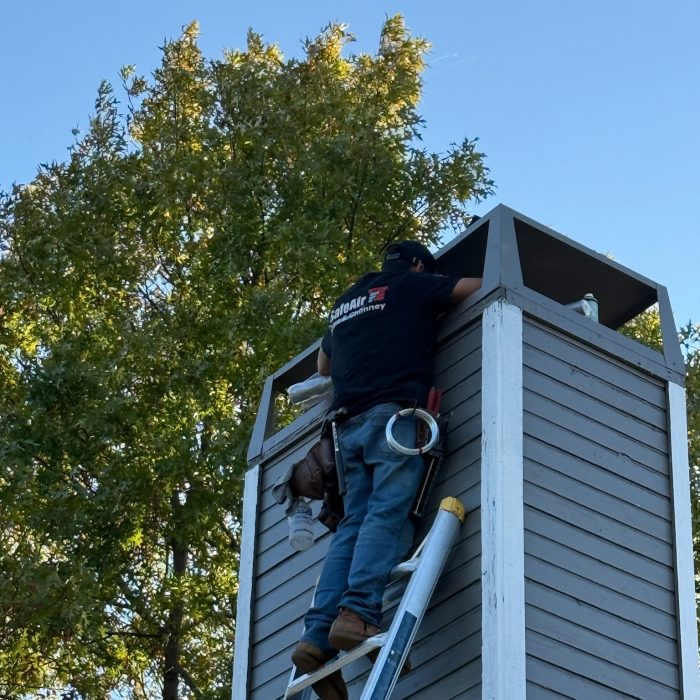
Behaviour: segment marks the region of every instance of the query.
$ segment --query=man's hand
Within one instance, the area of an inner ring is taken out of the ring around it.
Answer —
[[[463,277],[459,279],[452,292],[450,298],[453,303],[457,303],[465,299],[479,289],[482,283],[482,278]]]

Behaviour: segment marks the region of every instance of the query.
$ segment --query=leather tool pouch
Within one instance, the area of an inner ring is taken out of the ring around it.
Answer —
[[[322,426],[320,438],[311,448],[304,458],[294,465],[290,482],[290,486],[294,495],[324,501],[317,519],[332,532],[336,531],[338,525],[344,514],[343,502],[339,492],[339,482],[335,459],[335,451],[330,420],[325,420]]]

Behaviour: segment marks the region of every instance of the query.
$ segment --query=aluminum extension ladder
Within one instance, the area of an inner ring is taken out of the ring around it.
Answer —
[[[304,691],[301,700],[308,700],[311,696],[311,685],[375,650],[380,649],[378,657],[364,687],[360,700],[385,700],[389,698],[395,686],[438,580],[446,562],[455,536],[465,517],[464,507],[458,499],[450,497],[443,499],[433,525],[413,556],[393,569],[389,584],[409,574],[411,578],[403,595],[389,630],[374,636],[347,652],[343,652],[314,672],[294,678],[297,669],[293,668],[284,700]]]

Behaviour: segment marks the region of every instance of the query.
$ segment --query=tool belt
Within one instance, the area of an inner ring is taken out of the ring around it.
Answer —
[[[322,505],[317,520],[334,533],[344,515],[343,494],[345,490],[342,465],[336,463],[336,454],[340,460],[340,455],[334,440],[335,425],[349,416],[343,408],[326,418],[322,425],[319,439],[302,459],[293,465],[291,478],[289,484],[294,495],[322,501]],[[422,517],[445,454],[444,438],[441,437],[436,446],[431,450],[423,455],[426,462],[426,473],[417,493],[411,512],[412,517],[418,518]],[[432,387],[426,408],[438,417],[441,436],[446,434],[448,416],[439,416],[442,391]],[[421,423],[417,435],[417,446],[424,444],[426,438],[425,431],[425,424]]]

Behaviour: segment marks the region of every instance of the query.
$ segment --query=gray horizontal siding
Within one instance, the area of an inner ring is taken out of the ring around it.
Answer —
[[[587,576],[580,576],[565,568],[552,564],[527,553],[525,563],[526,587],[526,604],[529,604],[530,589],[537,583],[546,582],[552,610],[557,610],[558,598],[557,593],[570,596],[607,614],[607,624],[611,627],[606,631],[623,639],[630,631],[639,627],[648,629],[673,640],[675,635],[675,624],[673,618],[657,608],[637,601],[627,591],[602,585],[595,580],[596,568],[591,566]],[[621,630],[613,632],[612,627],[616,625],[620,626]]]
[[[545,635],[529,630],[527,636],[528,657],[527,662],[527,700],[541,700],[545,698],[570,698],[574,700],[634,700],[657,698],[678,700],[678,693],[652,682],[641,681],[637,676],[622,669],[617,669],[608,662],[580,652]],[[623,685],[619,686],[622,678]]]
[[[665,400],[663,386],[655,381],[650,382],[642,375],[626,366],[587,347],[583,347],[573,340],[554,335],[550,331],[531,322],[524,331],[524,341],[523,356],[524,364],[546,376],[612,407],[627,415],[634,417],[640,422],[662,430],[666,430],[666,412],[663,406]],[[570,360],[573,355],[578,364],[574,365]]]
[[[451,414],[447,436],[448,453],[417,534],[420,539],[432,523],[442,497],[449,495],[460,498],[471,513],[457,536],[451,557],[436,590],[411,652],[414,671],[399,681],[394,697],[399,698],[458,697],[469,698],[480,696],[481,654],[480,622],[481,618],[479,504],[480,477],[481,329],[478,321],[440,345],[435,360],[435,385],[444,390],[442,412]],[[291,668],[290,655],[302,631],[304,614],[308,609],[331,535],[320,525],[316,525],[316,544],[305,552],[295,553],[287,543],[288,531],[284,509],[272,499],[271,487],[291,462],[301,459],[316,438],[316,429],[299,432],[298,436],[267,456],[262,466],[261,488],[255,566],[254,601],[252,615],[249,697],[253,700],[269,700],[283,696]],[[370,668],[368,660],[359,660],[344,671],[351,698],[358,698]],[[389,610],[386,622],[392,618]]]
[[[526,444],[529,439],[536,439],[555,448],[561,452],[563,459],[570,455],[576,460],[578,458],[593,465],[598,469],[609,472],[623,478],[669,500],[668,483],[668,476],[648,468],[631,459],[628,455],[585,436],[568,430],[549,419],[545,419],[525,409],[523,417],[524,437]]]
[[[599,406],[599,413],[583,413],[580,404],[574,402],[569,403],[564,395],[547,396],[538,393],[527,368],[524,373],[524,383],[527,400],[524,406],[524,411],[556,425],[573,435],[584,438],[593,444],[619,455],[624,455],[633,462],[633,467],[640,466],[659,473],[664,477],[668,476],[668,457],[656,447],[639,441],[612,427],[606,420],[612,416],[605,406]]]
[[[678,691],[676,665],[658,658],[653,654],[643,652],[634,646],[621,644],[617,638],[612,638],[599,631],[593,631],[560,616],[530,605],[528,609],[526,619],[527,629],[557,641],[563,646],[590,657],[593,663],[597,661],[604,661],[615,667],[615,673],[610,673],[611,677],[618,676],[618,683],[622,674],[636,676],[639,680],[638,684],[640,688],[653,686],[656,693],[666,689],[668,696],[672,696],[674,690]],[[621,683],[617,687],[621,690],[625,690],[629,687]],[[585,675],[585,666],[581,671]],[[647,691],[647,698],[651,694]]]
[[[573,625],[576,631],[575,635],[578,641],[582,641],[587,634],[589,639],[597,639],[593,647],[598,655],[602,654],[606,644],[619,643],[639,652],[638,656],[644,660],[642,664],[655,664],[663,668],[658,674],[672,685],[674,680],[669,675],[669,669],[677,663],[677,649],[673,638],[663,634],[661,629],[657,630],[645,619],[643,624],[609,625],[609,612],[582,600],[574,600],[570,591],[560,591],[543,583],[533,581],[529,584],[528,595],[530,628],[535,628],[538,620],[551,614],[547,607],[554,601],[559,615],[550,626],[553,630],[558,626]],[[652,608],[650,613],[658,617],[662,617],[657,610]],[[646,657],[652,657],[651,663]]]
[[[660,526],[658,518],[652,514],[636,513],[636,517],[631,524],[620,519],[628,509],[620,507],[620,514],[615,512],[605,494],[594,489],[587,489],[573,479],[555,478],[556,471],[548,470],[553,475],[549,483],[543,475],[547,470],[541,469],[534,463],[526,463],[525,503],[535,509],[548,513],[585,531],[596,535],[624,549],[645,556],[647,559],[671,566],[673,561],[671,544],[655,534],[664,528]],[[554,491],[557,487],[566,488],[566,491]],[[648,525],[648,529],[644,529],[644,524]]]
[[[527,354],[530,348],[537,350],[550,358],[557,359],[564,363],[564,369],[573,377],[580,375],[588,383],[592,379],[598,380],[590,383],[591,391],[593,386],[607,383],[616,390],[625,393],[630,400],[645,402],[660,410],[665,401],[665,392],[663,383],[612,356],[595,349],[565,334],[556,332],[552,328],[527,317],[523,330],[524,354],[524,363],[529,364]],[[551,364],[556,373],[557,362]]]
[[[673,539],[665,388],[662,382],[528,318],[523,328],[523,362],[526,640],[528,699],[556,697],[587,698],[679,698],[677,635],[673,567]]]
[[[533,535],[529,540],[533,547],[536,535],[549,539],[552,533],[556,533],[556,543],[565,548],[566,552],[579,553],[601,563],[601,572],[606,565],[635,577],[642,585],[646,583],[670,592],[674,590],[673,573],[668,566],[639,556],[637,552],[620,546],[616,543],[600,536],[600,533],[587,531],[568,521],[537,509],[526,508],[527,528],[526,536]],[[616,571],[611,575],[618,576]]]
[[[550,565],[567,571],[582,579],[589,579],[591,570],[595,570],[595,583],[611,591],[622,590],[639,604],[639,618],[653,625],[651,629],[657,632],[662,628],[672,628],[672,619],[675,614],[675,600],[673,592],[664,587],[647,581],[639,575],[639,571],[624,569],[624,560],[614,559],[612,561],[596,556],[598,552],[594,550],[588,555],[564,544],[560,541],[570,539],[565,536],[559,538],[559,533],[565,529],[569,529],[569,537],[577,535],[576,531],[560,520],[557,530],[548,529],[556,534],[559,542],[532,531],[541,527],[542,522],[534,523],[535,515],[529,521],[534,525],[525,535],[526,549],[533,561],[545,562]],[[648,620],[647,616],[656,613],[661,613],[656,620]],[[602,599],[602,590],[600,595],[591,599],[599,604]],[[620,615],[621,609],[616,612]]]

